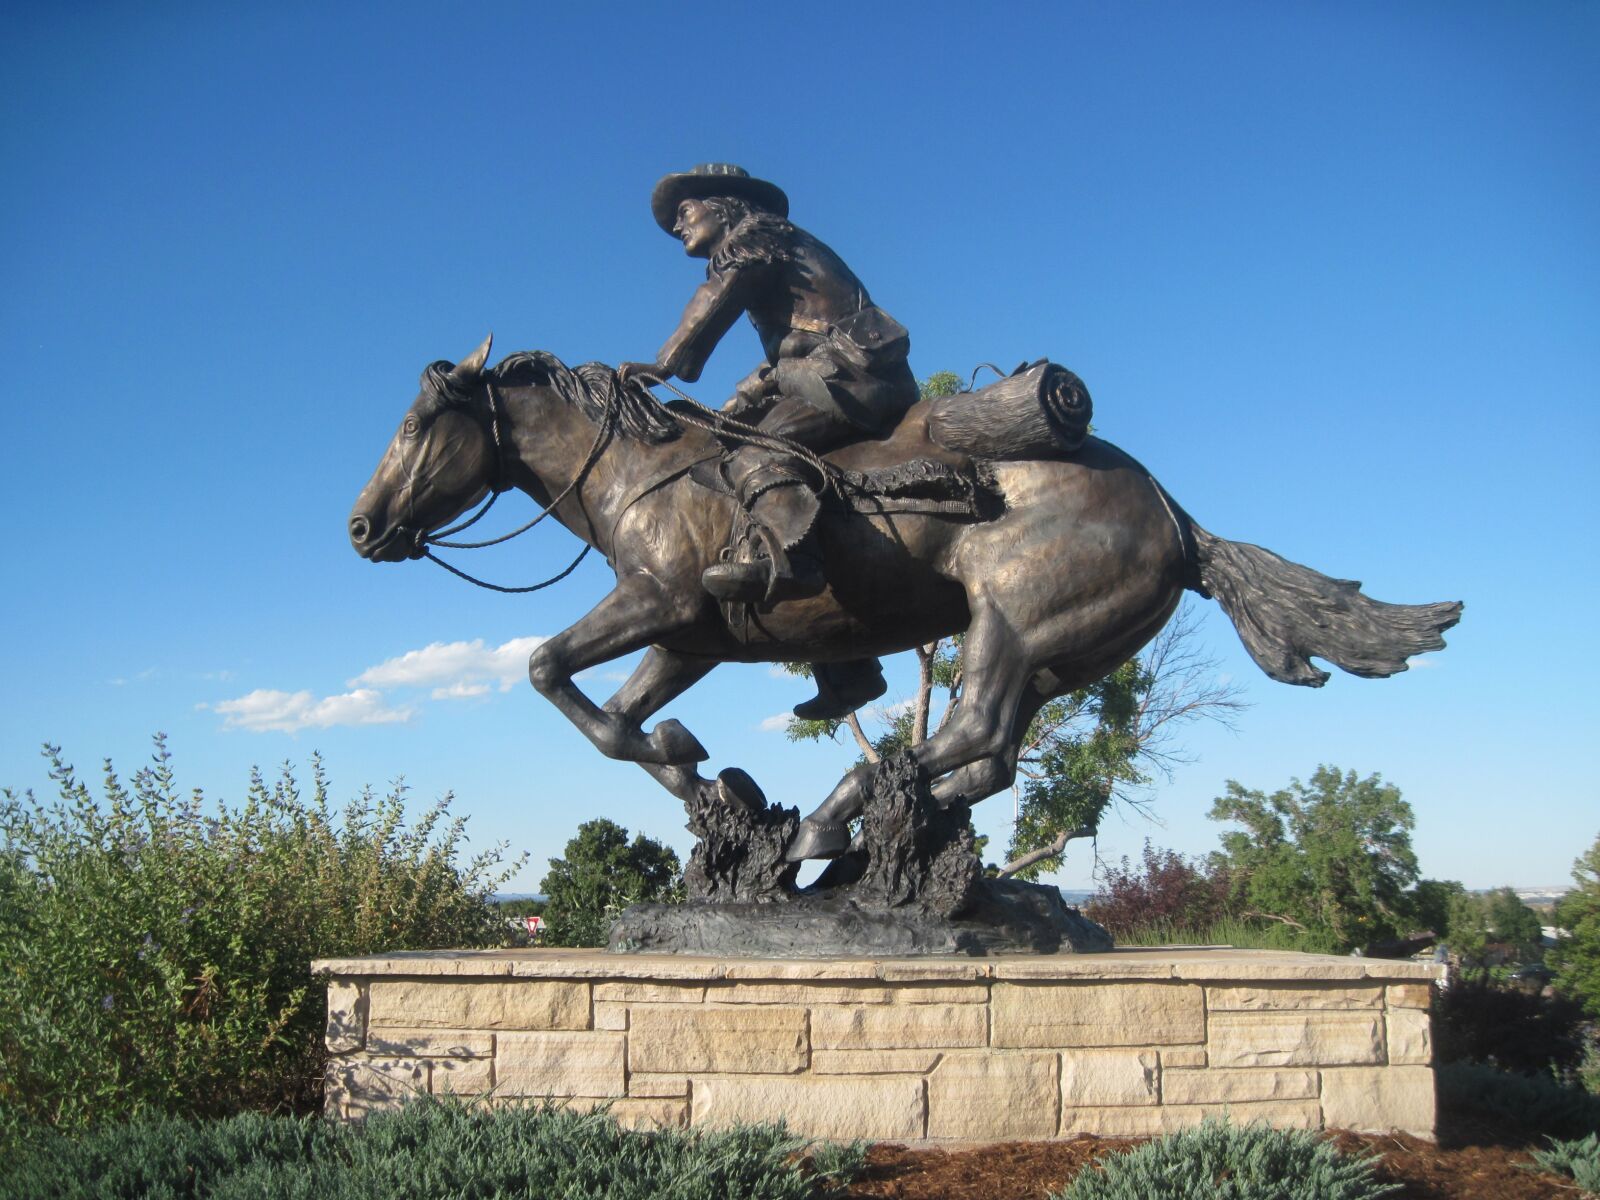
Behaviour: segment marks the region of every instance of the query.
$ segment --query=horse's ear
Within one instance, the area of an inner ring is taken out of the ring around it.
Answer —
[[[464,383],[473,381],[480,375],[487,361],[492,346],[493,336],[492,332],[473,353],[454,367],[451,373],[453,379]]]

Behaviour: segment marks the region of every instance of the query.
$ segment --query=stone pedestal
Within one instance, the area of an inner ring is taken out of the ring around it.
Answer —
[[[432,952],[317,961],[312,969],[329,977],[327,1112],[351,1120],[421,1093],[487,1096],[494,1105],[555,1098],[586,1108],[603,1103],[632,1127],[707,1126],[779,1120],[805,1136],[918,1143],[1158,1134],[1220,1114],[1292,1128],[1400,1131],[1432,1139],[1435,1113],[1428,1005],[1438,969],[1429,965],[1210,947],[1183,947],[1044,957],[788,960],[626,956],[563,950]]]

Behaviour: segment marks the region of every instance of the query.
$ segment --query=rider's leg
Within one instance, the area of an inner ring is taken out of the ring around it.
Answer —
[[[842,662],[813,664],[813,677],[818,689],[817,697],[795,706],[794,715],[805,720],[838,720],[883,695],[888,688],[879,661],[873,657]]]
[[[772,603],[814,595],[826,586],[812,528],[819,508],[816,471],[797,457],[761,447],[743,446],[728,458],[727,470],[733,486],[767,544],[767,557],[753,562],[720,562],[703,572],[703,587],[720,600]],[[860,433],[839,415],[819,409],[800,398],[783,398],[765,415],[757,427],[820,453],[844,443]]]

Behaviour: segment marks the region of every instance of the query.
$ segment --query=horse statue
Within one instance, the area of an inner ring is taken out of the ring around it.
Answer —
[[[490,338],[460,364],[434,363],[349,518],[353,548],[374,563],[422,558],[439,531],[482,500],[514,488],[527,494],[610,563],[617,584],[586,616],[533,650],[529,680],[606,756],[637,763],[687,805],[759,793],[737,768],[708,780],[696,769],[709,755],[678,720],[642,724],[722,662],[840,662],[907,650],[964,631],[962,700],[940,731],[912,750],[940,806],[975,802],[1012,785],[1022,734],[1044,703],[1101,678],[1138,652],[1165,625],[1186,589],[1219,601],[1260,669],[1279,682],[1316,687],[1329,677],[1309,661],[1320,657],[1359,677],[1384,677],[1406,669],[1408,656],[1439,649],[1462,604],[1391,605],[1260,547],[1216,537],[1195,522],[1133,457],[1092,435],[1069,455],[1007,458],[977,464],[994,505],[981,514],[949,502],[829,504],[818,524],[827,586],[819,595],[734,611],[705,592],[701,576],[727,545],[739,502],[704,482],[722,450],[711,423],[617,382],[615,372],[593,363],[572,371],[547,353],[516,353],[489,369]],[[916,404],[892,432],[829,454],[834,470],[861,473],[910,461],[960,466],[961,457],[929,432],[944,405],[983,405],[982,391]],[[857,768],[801,824],[786,853],[790,860],[837,857],[850,847],[849,821],[862,811],[869,775]],[[648,647],[646,655],[615,695],[599,706],[573,683],[576,673]]]

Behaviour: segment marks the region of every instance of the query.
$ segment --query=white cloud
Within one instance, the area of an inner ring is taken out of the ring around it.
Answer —
[[[781,732],[787,729],[792,718],[792,713],[782,713],[764,718],[759,724],[759,730],[766,732]]]
[[[435,687],[430,694],[432,699],[440,700],[473,698],[487,694],[490,690],[490,684],[483,682],[474,683],[463,681],[459,681],[447,686]]]
[[[872,711],[873,715],[886,722],[892,721],[897,716],[910,711],[914,708],[915,702],[914,698],[907,698],[889,704],[875,706]]]
[[[482,639],[446,643],[436,642],[418,650],[412,650],[368,669],[347,682],[350,687],[371,687],[434,686],[434,698],[460,698],[485,694],[492,685],[504,693],[526,678],[527,660],[533,650],[548,639],[538,635],[509,640],[496,648],[487,647]]]
[[[413,716],[413,709],[387,707],[381,692],[371,689],[362,689],[318,699],[309,691],[289,692],[267,689],[258,689],[236,699],[221,701],[208,707],[224,717],[224,728],[259,732],[274,731],[293,732],[310,727],[355,726],[406,722]]]

